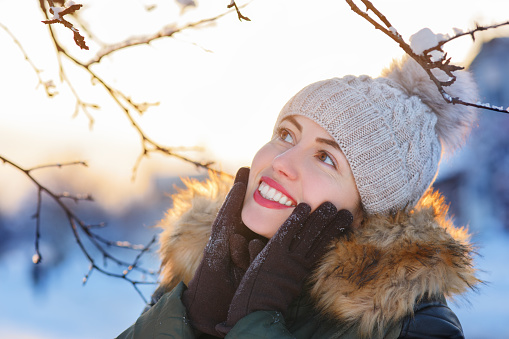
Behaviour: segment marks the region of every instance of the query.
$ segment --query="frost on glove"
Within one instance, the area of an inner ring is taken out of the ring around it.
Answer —
[[[233,298],[226,323],[220,324],[217,328],[218,332],[225,334],[241,319],[252,312],[260,310],[271,310],[280,312],[284,315],[289,305],[302,291],[305,280],[315,265],[328,249],[328,245],[348,230],[353,220],[352,214],[346,210],[337,211],[333,203],[327,202],[320,205],[311,215],[309,204],[299,204],[251,264],[245,274]]]
[[[201,332],[217,336],[222,335],[215,330],[216,324],[226,321],[229,306],[236,290],[250,262],[250,257],[255,257],[264,245],[262,238],[250,230],[242,223],[241,215],[249,174],[249,168],[241,168],[237,173],[233,186],[226,198],[213,224],[210,239],[205,248],[202,260],[193,278],[189,283],[188,289],[183,293],[182,300],[187,310],[187,314],[193,327]]]

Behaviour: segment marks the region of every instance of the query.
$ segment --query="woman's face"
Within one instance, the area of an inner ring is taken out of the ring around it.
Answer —
[[[258,151],[252,162],[247,190],[242,212],[242,221],[253,231],[268,238],[272,237],[298,204],[303,202],[308,204],[313,211],[322,203],[328,201],[334,204],[338,209],[347,209],[355,216],[360,204],[360,198],[351,169],[346,158],[335,141],[326,130],[308,118],[300,116],[291,116],[286,118],[281,122],[273,139]]]

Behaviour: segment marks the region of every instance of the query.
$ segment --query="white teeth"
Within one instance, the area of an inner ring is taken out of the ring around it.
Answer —
[[[283,195],[281,192],[276,192],[276,193],[273,198],[274,201],[279,201]]]
[[[288,202],[288,198],[287,197],[283,195],[278,201],[280,204],[286,204]]]
[[[263,198],[270,200],[279,202],[280,204],[288,206],[292,206],[292,201],[286,196],[282,193],[271,187],[264,182],[261,182],[260,187],[259,185],[258,189]]]
[[[264,183],[263,182],[261,186],[260,184],[260,191],[262,195],[266,195],[269,190],[270,187]],[[263,188],[262,186],[263,184]]]
[[[266,198],[271,200],[275,200],[273,198],[276,192],[276,190],[275,189],[271,187],[267,193],[267,197]]]

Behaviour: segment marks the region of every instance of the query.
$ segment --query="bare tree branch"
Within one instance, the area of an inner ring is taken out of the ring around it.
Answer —
[[[163,38],[172,37],[174,34],[179,33],[185,30],[198,27],[208,23],[216,21],[226,15],[231,13],[233,11],[228,11],[213,17],[200,20],[195,22],[189,23],[179,28],[175,27],[175,25],[171,24],[164,27],[157,32],[149,35],[139,36],[135,36],[128,38],[121,42],[111,45],[105,47],[98,53],[94,59],[83,65],[84,68],[100,62],[102,58],[122,49],[139,45],[148,44],[158,39]]]
[[[156,152],[180,159],[197,167],[219,173],[225,173],[211,168],[214,162],[202,162],[193,160],[180,153],[186,151],[192,151],[197,149],[193,148],[185,149],[165,146],[160,144],[148,137],[133,117],[134,111],[141,116],[147,108],[159,104],[157,103],[136,103],[126,95],[120,91],[107,84],[105,80],[92,70],[91,66],[99,62],[103,57],[121,49],[141,44],[148,43],[156,39],[173,36],[173,34],[180,32],[184,30],[197,27],[215,21],[232,12],[228,11],[219,15],[188,24],[180,28],[176,29],[167,26],[155,34],[141,38],[133,39],[128,39],[124,42],[114,46],[105,49],[96,56],[96,58],[84,64],[68,53],[56,37],[51,25],[48,26],[50,30],[50,34],[58,55],[58,61],[60,68],[60,76],[69,86],[76,99],[76,106],[74,115],[76,115],[80,109],[86,114],[89,119],[90,128],[92,128],[94,121],[92,115],[88,112],[88,108],[98,108],[97,105],[86,103],[82,101],[65,73],[61,58],[63,56],[70,60],[79,67],[89,73],[93,80],[102,86],[122,111],[140,137],[140,141],[142,150],[133,168],[133,179],[134,179],[141,161],[151,153]],[[48,18],[44,0],[40,0],[41,9]]]
[[[345,0],[353,11],[368,21],[377,29],[381,31],[395,41],[406,53],[420,64],[434,83],[441,94],[444,100],[452,104],[459,104],[509,114],[509,108],[499,107],[493,106],[488,103],[475,103],[467,102],[458,97],[453,97],[447,93],[444,87],[452,85],[456,80],[454,72],[464,68],[451,64],[451,59],[447,57],[446,52],[438,61],[434,61],[430,52],[435,51],[443,52],[443,45],[457,38],[468,35],[475,39],[474,34],[477,32],[509,25],[509,21],[494,25],[484,27],[480,26],[468,32],[457,34],[451,38],[443,40],[436,45],[422,52],[422,54],[416,54],[408,43],[406,43],[402,37],[383,14],[377,10],[373,4],[367,0],[360,0],[366,7],[366,12],[362,11],[352,0]],[[439,80],[431,70],[440,70],[446,74],[449,78],[445,81]],[[374,18],[369,15],[369,11],[373,12],[377,19],[383,23],[381,24]]]
[[[0,156],[0,161],[13,167],[21,172],[35,184],[38,190],[36,211],[33,217],[36,221],[35,248],[35,253],[31,260],[36,264],[41,263],[43,259],[39,249],[39,244],[41,237],[41,216],[43,193],[52,199],[64,213],[66,217],[75,239],[81,251],[90,263],[90,268],[83,281],[85,283],[94,269],[108,276],[122,279],[127,281],[132,284],[135,289],[146,303],[147,301],[137,286],[141,284],[157,284],[156,277],[157,271],[143,268],[139,264],[141,257],[146,253],[152,250],[157,238],[153,237],[151,241],[146,245],[135,245],[125,241],[110,241],[91,231],[99,225],[88,224],[77,215],[70,207],[65,204],[64,199],[70,198],[76,202],[83,200],[93,200],[87,195],[79,196],[72,196],[68,194],[59,194],[55,193],[44,185],[32,175],[33,171],[49,168],[60,168],[64,166],[80,165],[86,166],[85,162],[72,162],[63,164],[43,165],[26,169],[5,157]],[[110,247],[114,247],[133,250],[139,252],[133,262],[128,262],[120,259],[106,249]],[[103,266],[99,265],[83,242],[81,233],[83,234],[103,258]],[[154,276],[154,281],[139,280],[135,279],[128,276],[131,271],[137,271],[144,275]],[[125,269],[121,274],[105,269],[108,260]],[[101,228],[105,224],[100,224]]]
[[[63,62],[66,58],[89,74],[94,84],[99,84],[119,107],[139,136],[142,150],[133,168],[133,179],[141,162],[152,153],[161,153],[213,172],[222,173],[210,167],[215,163],[196,161],[186,156],[185,152],[199,150],[195,148],[171,147],[162,145],[148,136],[137,121],[134,115],[141,115],[150,107],[159,103],[137,103],[121,91],[113,87],[91,68],[95,64],[100,63],[102,58],[122,49],[142,44],[147,44],[157,39],[169,37],[188,29],[196,28],[217,20],[234,11],[233,10],[208,18],[187,24],[179,28],[169,25],[154,34],[130,39],[115,45],[105,47],[88,63],[81,62],[68,51],[57,37],[54,24],[62,24],[73,32],[75,43],[82,49],[89,50],[85,40],[75,25],[82,26],[77,13],[83,6],[69,1],[63,8],[54,5],[62,5],[63,1],[39,0],[39,6],[46,20],[41,21],[47,25],[56,53],[60,79],[68,85],[76,101],[73,117],[82,112],[86,115],[89,121],[89,127],[93,128],[94,118],[89,109],[100,109],[97,104],[85,102],[67,74]],[[24,168],[8,158],[0,156],[0,161],[23,173],[37,188],[37,201],[34,215],[35,223],[35,253],[31,259],[36,265],[44,260],[39,246],[42,234],[43,199],[48,198],[56,204],[66,217],[68,225],[79,248],[91,265],[82,282],[87,282],[94,270],[109,276],[119,278],[129,282],[146,303],[145,298],[139,289],[139,285],[156,283],[156,271],[143,268],[140,263],[142,256],[151,250],[156,242],[156,236],[146,245],[137,245],[124,241],[108,240],[96,232],[105,227],[106,223],[87,223],[68,205],[69,201],[77,204],[81,201],[94,201],[90,194],[73,194],[66,192],[58,193],[54,192],[33,176],[33,171],[77,165],[88,166],[82,161],[44,165],[28,168]],[[7,33],[19,48],[39,79],[39,84],[44,85],[47,95],[51,96],[58,94],[52,81],[43,81],[40,70],[33,63],[19,41],[4,25],[0,24],[1,28]],[[121,259],[111,252],[111,248],[126,249],[139,252],[133,262],[129,262]],[[108,262],[112,262],[124,269],[121,274],[106,268]],[[153,277],[151,281],[133,278],[132,271]],[[241,14],[238,7],[233,0],[228,7],[234,7],[240,20],[250,20]],[[99,252],[103,262],[102,266],[89,249]],[[78,22],[74,25],[64,17],[71,14]]]

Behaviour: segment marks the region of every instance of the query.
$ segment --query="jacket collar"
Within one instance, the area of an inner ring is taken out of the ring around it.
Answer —
[[[370,217],[350,235],[337,241],[320,262],[310,280],[310,294],[320,312],[330,318],[357,325],[361,334],[369,336],[375,331],[412,314],[415,304],[422,298],[450,297],[464,292],[480,282],[476,277],[472,257],[474,250],[469,241],[469,234],[465,228],[455,228],[447,215],[447,207],[439,194],[430,192],[424,197],[416,208],[407,213],[401,212],[391,217],[377,216]],[[203,250],[209,238],[213,221],[232,183],[231,178],[212,175],[210,179],[202,182],[193,179],[184,181],[186,187],[172,196],[173,206],[158,226],[163,229],[160,239],[160,254],[162,262],[161,285],[169,291],[182,280],[187,284],[199,265]]]

